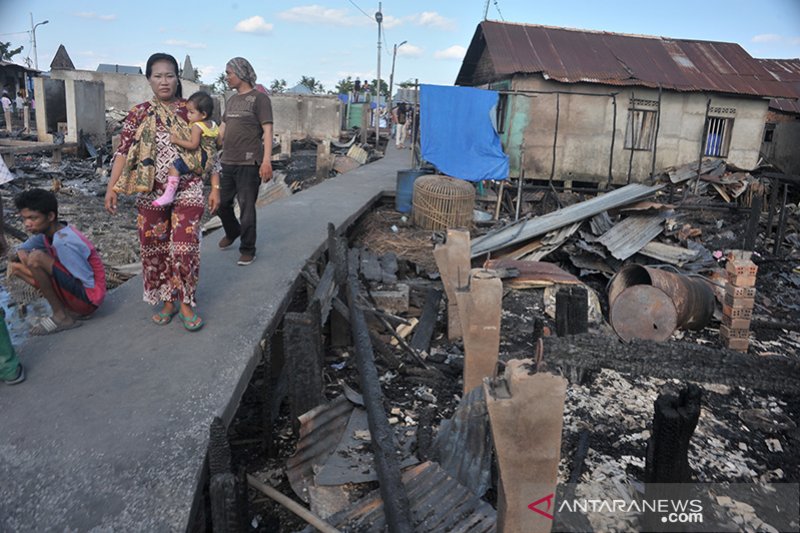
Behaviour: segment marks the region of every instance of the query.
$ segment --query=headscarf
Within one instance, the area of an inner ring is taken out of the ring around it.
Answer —
[[[145,193],[150,192],[153,188],[156,170],[157,151],[156,132],[157,122],[161,122],[168,130],[187,140],[191,135],[191,129],[187,122],[178,117],[170,104],[162,102],[158,98],[154,98],[151,103],[146,116],[138,126],[131,146],[128,152],[121,176],[114,186],[114,191],[121,194]],[[186,150],[179,147],[181,157],[192,173],[202,174],[203,168],[201,150]]]
[[[232,70],[235,75],[245,82],[254,87],[257,77],[257,76],[251,64],[245,58],[239,57],[235,57],[228,62],[226,66]]]

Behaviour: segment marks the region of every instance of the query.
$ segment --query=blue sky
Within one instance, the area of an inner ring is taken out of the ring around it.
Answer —
[[[252,62],[262,84],[281,77],[292,87],[303,75],[316,77],[328,90],[346,76],[374,79],[377,69],[377,2],[361,0],[321,0],[305,2],[255,0],[217,0],[213,3],[141,0],[117,2],[92,0],[0,0],[0,40],[26,46],[16,60],[33,55],[30,41],[31,13],[35,22],[50,21],[36,29],[39,68],[47,71],[59,44],[64,44],[77,68],[94,70],[100,62],[143,66],[148,56],[157,50],[174,54],[181,63],[188,53],[206,82],[212,82],[232,56],[244,56]],[[488,19],[586,29],[739,43],[754,57],[800,58],[800,0],[667,0],[662,2],[578,0],[489,0]],[[388,0],[381,2],[384,17],[380,76],[386,80],[391,69],[393,45],[408,41],[397,50],[395,82],[418,78],[422,83],[453,84],[464,53],[483,14],[486,0]]]

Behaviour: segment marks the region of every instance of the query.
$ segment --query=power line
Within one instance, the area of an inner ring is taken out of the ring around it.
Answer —
[[[505,20],[500,10],[497,0],[494,0],[494,5],[502,21],[505,22]]]
[[[355,7],[368,18],[371,20],[374,20],[373,16],[372,16],[367,13],[359,6],[352,0],[347,0]]]
[[[28,31],[12,32],[8,33],[4,33],[0,34],[0,36],[13,35],[26,33],[29,34],[31,33],[30,30],[26,30]]]

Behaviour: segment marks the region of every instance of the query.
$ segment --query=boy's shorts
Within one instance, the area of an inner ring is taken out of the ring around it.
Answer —
[[[80,315],[88,315],[94,312],[98,308],[89,299],[81,281],[76,278],[59,262],[55,261],[53,265],[52,274],[52,285],[58,297],[65,306],[69,309]]]

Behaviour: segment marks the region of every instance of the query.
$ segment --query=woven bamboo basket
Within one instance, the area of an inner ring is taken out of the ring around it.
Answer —
[[[441,175],[426,175],[416,179],[413,190],[413,223],[420,228],[430,230],[440,230],[459,227],[469,228],[472,222],[475,199],[475,188],[468,182]]]

